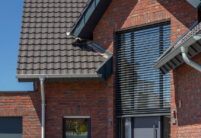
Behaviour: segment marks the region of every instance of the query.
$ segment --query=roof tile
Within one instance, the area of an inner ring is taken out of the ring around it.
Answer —
[[[86,5],[88,0],[24,0],[23,20],[22,23],[20,43],[19,53],[18,60],[18,67],[17,72],[19,75],[34,74],[85,74],[96,74],[96,69],[106,60],[99,52],[95,52],[93,49],[86,45],[81,46],[73,46],[74,38],[70,36],[66,36],[66,32],[70,30]]]

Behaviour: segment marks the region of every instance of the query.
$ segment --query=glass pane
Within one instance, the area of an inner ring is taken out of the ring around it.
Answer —
[[[155,62],[160,56],[170,45],[170,23],[166,23],[138,29],[131,31],[123,32],[117,34],[116,39],[116,61],[117,65],[116,70],[116,100],[117,114],[118,116],[125,115],[143,114],[152,113],[150,114],[159,113],[165,113],[170,111],[170,73],[163,75],[160,71],[153,68]]]
[[[65,132],[66,138],[88,138],[88,119],[66,119],[65,122],[66,128]]]

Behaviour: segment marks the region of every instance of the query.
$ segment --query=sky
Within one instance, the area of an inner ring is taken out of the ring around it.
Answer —
[[[16,76],[17,60],[18,51],[20,35],[22,16],[23,4],[23,0],[1,0],[0,5],[0,91],[32,91],[33,89],[33,84],[31,83],[19,83],[15,76]]]

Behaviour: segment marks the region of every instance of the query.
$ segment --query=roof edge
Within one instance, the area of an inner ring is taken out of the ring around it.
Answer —
[[[101,74],[103,74],[103,78],[106,80],[110,77],[113,72],[113,56],[112,55],[98,67],[96,71]]]
[[[170,47],[155,61],[157,62],[161,61],[159,60],[161,59],[165,56],[170,52],[171,52],[172,48],[173,50],[175,46],[176,47],[179,42],[180,44],[180,40],[181,42],[183,38],[187,35],[188,35],[189,32],[192,31],[193,28],[197,26],[199,22],[197,21],[195,21],[190,28],[181,35],[176,41],[172,43]]]
[[[184,43],[179,46],[178,45],[175,49],[174,47],[174,50],[163,56],[154,66],[155,69],[158,69],[169,61],[176,56],[181,53],[181,51],[180,47],[182,46],[186,48],[190,46],[196,42],[200,40],[201,40],[201,36],[200,34],[196,34],[198,35],[192,36]]]
[[[96,79],[101,80],[102,78],[102,74],[74,74],[70,75],[64,74],[17,74],[16,77],[20,82],[27,82],[31,81],[38,80],[40,76],[42,76],[46,78],[48,80],[60,80],[58,79],[65,80],[85,80]]]
[[[95,27],[98,22],[109,5],[112,0],[90,0],[78,19],[73,27],[70,31],[70,33],[71,35],[85,39],[92,39],[93,37],[93,35],[92,34]]]
[[[173,42],[169,48],[156,60],[154,66],[152,66],[156,69],[158,69],[162,66],[167,63],[169,59],[165,59],[169,57],[170,58],[169,56],[177,56],[177,54],[181,52],[180,48],[178,48],[182,46],[180,45],[184,45],[190,46],[190,44],[188,45],[188,44],[191,40],[193,44],[198,39],[199,39],[200,34],[201,30],[201,23],[200,23],[197,21],[195,21],[188,30],[183,33],[175,42]],[[173,58],[175,57],[171,57]]]
[[[93,0],[90,0],[87,2],[85,7],[81,13],[81,14],[77,20],[75,22],[72,28],[71,28],[69,33],[71,34],[69,35],[74,35],[74,32],[80,21],[81,23],[81,19],[84,17],[81,17],[85,14],[83,13],[86,13],[89,6],[90,5],[92,4]]]

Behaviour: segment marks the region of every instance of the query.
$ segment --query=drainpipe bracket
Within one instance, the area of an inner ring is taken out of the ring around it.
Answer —
[[[45,76],[41,75],[40,77],[39,75],[39,80],[43,82],[44,82],[45,78]]]

